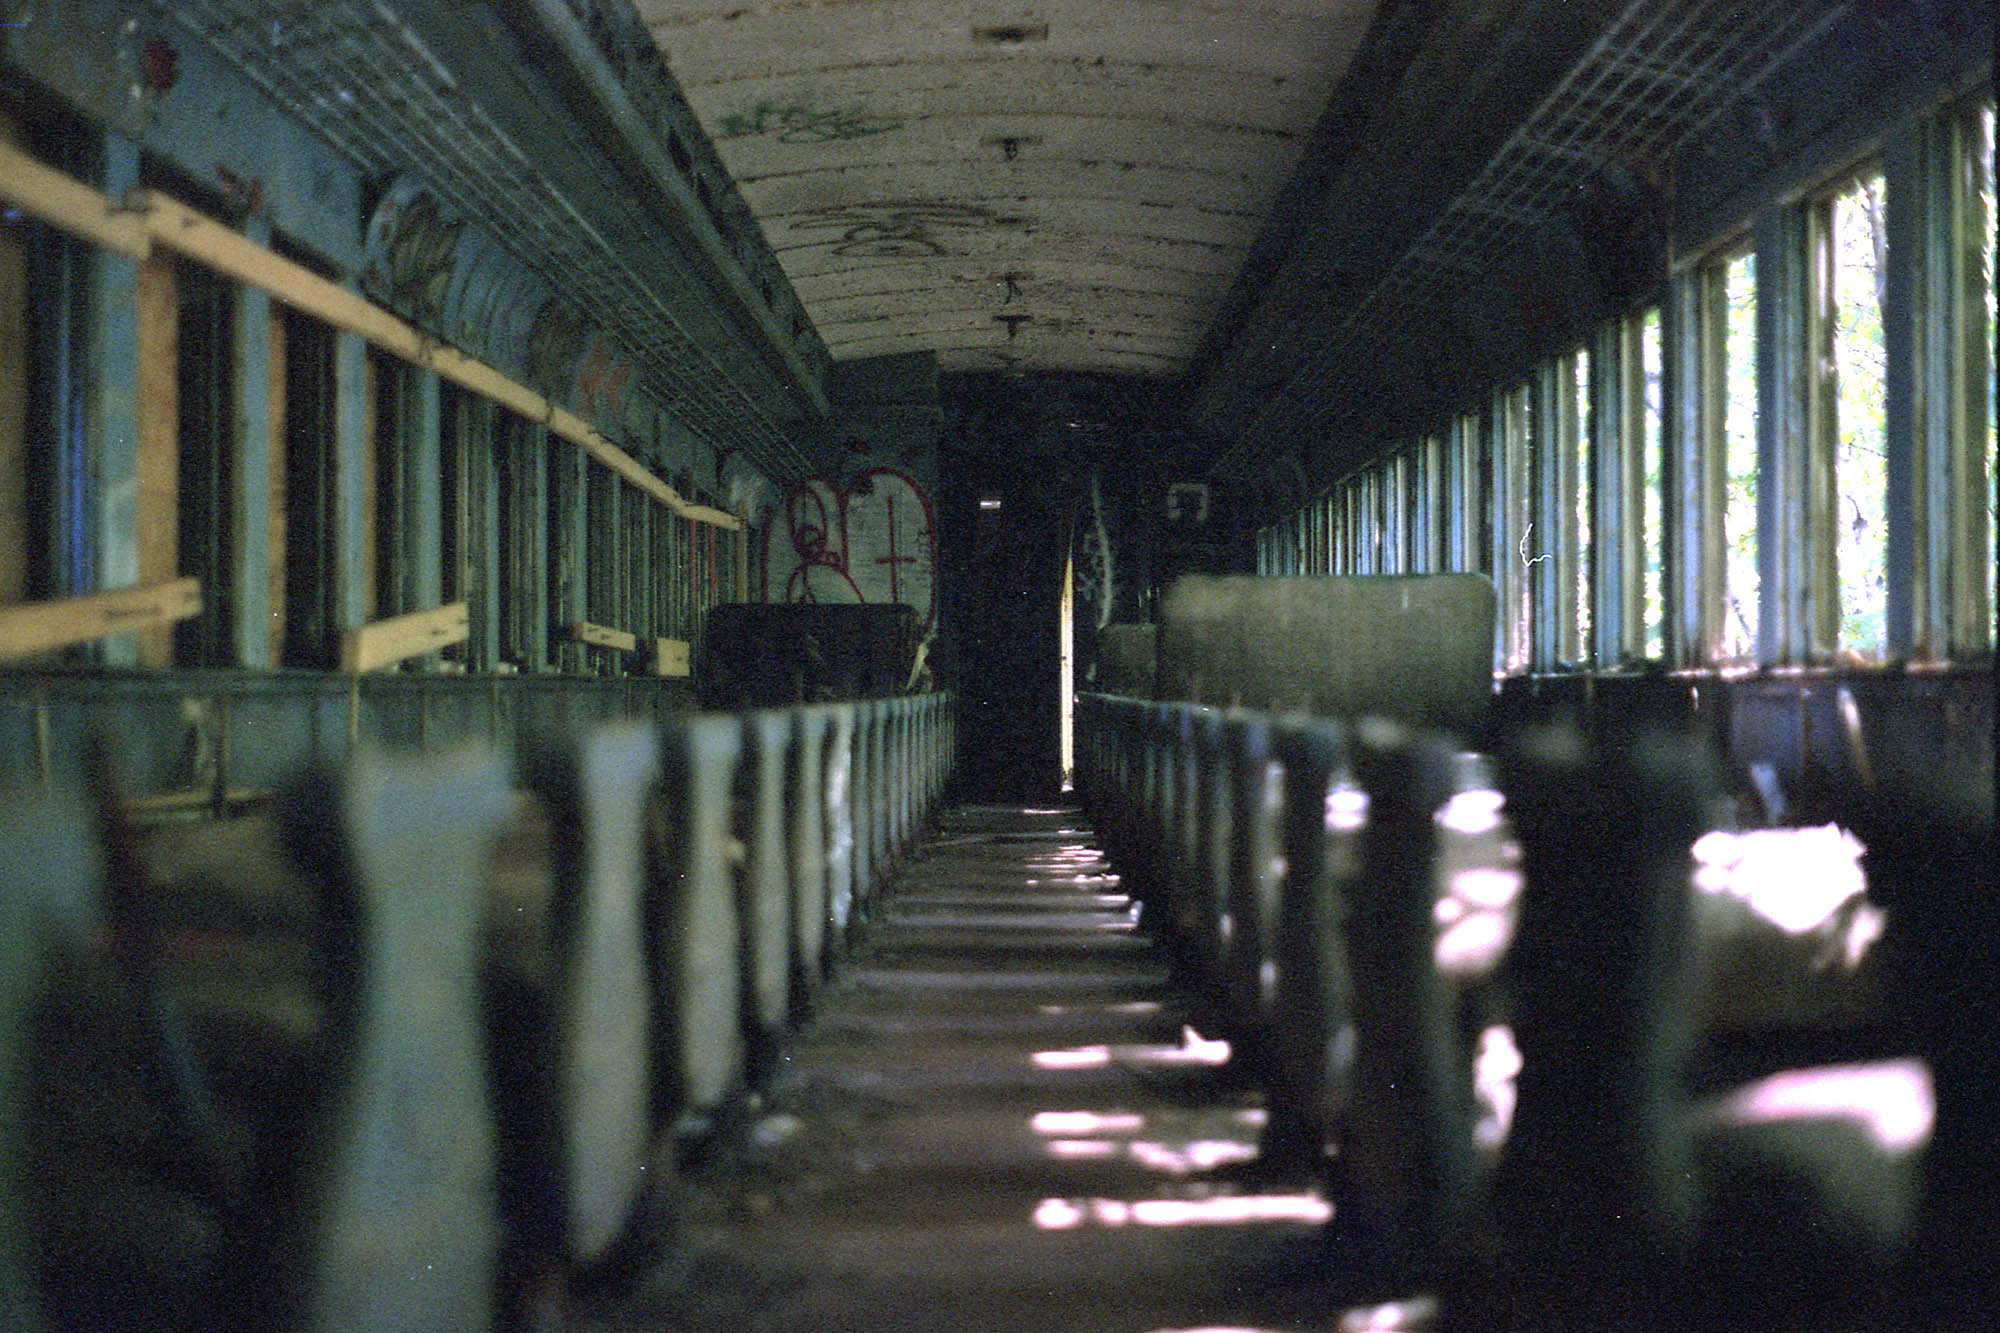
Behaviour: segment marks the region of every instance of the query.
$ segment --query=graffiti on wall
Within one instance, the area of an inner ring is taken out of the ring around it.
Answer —
[[[878,258],[927,258],[954,254],[948,243],[951,234],[1021,225],[1022,218],[994,214],[989,208],[940,201],[895,200],[839,205],[809,211],[791,225],[796,233],[834,232],[833,253],[843,257]]]
[[[765,533],[765,600],[795,603],[902,603],[913,607],[922,629],[929,629],[935,617],[935,524],[931,498],[911,476],[894,467],[876,466],[862,471],[845,488],[817,478],[788,487]]]
[[[817,106],[808,99],[760,100],[747,110],[726,114],[717,122],[716,139],[769,136],[785,144],[836,143],[902,129],[902,120],[871,115],[859,109],[829,109]]]

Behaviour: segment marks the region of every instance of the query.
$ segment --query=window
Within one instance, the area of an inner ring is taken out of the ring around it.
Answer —
[[[285,379],[284,398],[283,538],[283,645],[277,660],[286,666],[331,669],[338,659],[335,536],[336,391],[334,381],[334,336],[328,325],[287,308],[282,312]]]
[[[1725,494],[1723,524],[1726,557],[1723,584],[1723,620],[1718,647],[1723,661],[1754,661],[1758,644],[1759,590],[1757,532],[1758,483],[1755,255],[1746,252],[1727,261],[1722,272],[1726,315],[1724,329],[1724,444]]]
[[[1885,642],[1886,574],[1886,357],[1882,317],[1887,239],[1883,175],[1876,171],[1854,180],[1824,203],[1835,373],[1836,448],[1834,461],[1836,512],[1832,517],[1840,602],[1838,642],[1842,649],[1871,659],[1881,657]]]
[[[181,571],[200,579],[203,601],[201,614],[178,625],[176,632],[175,664],[187,667],[232,665],[230,626],[234,610],[235,560],[231,506],[236,400],[235,300],[229,285],[209,269],[183,262],[176,265],[175,288],[178,295],[177,366],[179,469],[178,547]]]
[[[441,605],[445,542],[442,505],[443,475],[440,453],[440,382],[434,374],[370,349],[374,366],[376,615],[386,617],[432,609]]]

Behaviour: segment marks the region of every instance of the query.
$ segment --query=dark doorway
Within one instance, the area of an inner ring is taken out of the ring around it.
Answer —
[[[942,530],[950,623],[955,641],[959,706],[959,794],[972,802],[1047,803],[1060,798],[1058,616],[1068,519],[1061,476],[1003,476],[971,459],[948,460],[941,470]]]

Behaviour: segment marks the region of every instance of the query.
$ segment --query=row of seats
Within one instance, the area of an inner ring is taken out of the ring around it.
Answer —
[[[1710,911],[1706,898],[1730,893],[1711,834],[1729,809],[1721,770],[1700,738],[1660,731],[1600,750],[1566,726],[1522,730],[1489,759],[1415,726],[1088,695],[1077,701],[1077,784],[1119,868],[1192,993],[1196,1025],[1231,1042],[1235,1067],[1261,1087],[1270,1109],[1260,1171],[1322,1179],[1334,1199],[1328,1275],[1371,1295],[1431,1292],[1454,1328],[1817,1327],[1822,1319],[1953,1320],[1976,1308],[1995,1254],[1994,1227],[1966,1220],[2000,1142],[1995,1000],[2000,973],[1991,786],[1941,772],[1889,776],[1847,797],[1842,820],[1866,846],[1867,892],[1824,935]],[[1760,986],[1782,993],[1785,969],[1840,971],[1841,999],[1809,1022],[1786,1020]],[[1766,974],[1716,961],[1748,947]]]
[[[469,1330],[526,1323],[567,1285],[609,1280],[638,1261],[658,1231],[675,1165],[761,1081],[942,794],[955,744],[951,698],[932,695],[604,725],[570,742],[401,754],[365,751],[346,766],[298,773],[261,809],[228,821],[135,823],[108,751],[72,783],[0,798],[0,1312],[5,1327]]]

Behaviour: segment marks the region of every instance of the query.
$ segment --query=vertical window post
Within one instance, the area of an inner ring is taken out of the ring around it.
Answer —
[[[549,476],[549,603],[552,625],[566,626],[585,619],[585,581],[588,533],[586,496],[588,458],[579,450],[562,445],[547,448]],[[586,647],[564,633],[558,640],[554,669],[567,674],[580,674],[585,668]]]
[[[1446,499],[1446,446],[1442,436],[1432,433],[1424,436],[1421,445],[1423,462],[1421,472],[1423,491],[1423,556],[1420,568],[1429,572],[1442,572],[1450,568],[1446,554],[1450,511]]]
[[[406,389],[400,431],[403,487],[399,520],[402,531],[400,583],[401,609],[407,612],[434,608],[442,602],[442,533],[441,383],[434,372],[409,367],[405,372]],[[434,666],[438,658],[433,654],[422,659],[427,666]]]
[[[1610,320],[1599,329],[1591,354],[1589,403],[1592,456],[1592,492],[1591,587],[1594,599],[1592,622],[1595,658],[1601,666],[1640,660],[1645,653],[1644,590],[1644,373],[1641,344],[1644,316],[1636,315]]]
[[[234,419],[226,427],[233,456],[228,473],[231,493],[224,498],[230,530],[231,625],[228,632],[234,664],[250,668],[271,667],[272,561],[282,561],[282,552],[271,550],[271,498],[274,409],[283,405],[273,402],[273,356],[282,357],[282,345],[274,345],[271,298],[259,288],[245,286],[236,291],[232,304],[233,336]],[[253,243],[269,246],[269,225],[254,218],[244,228]]]
[[[1720,266],[1701,264],[1674,275],[1662,316],[1664,547],[1665,653],[1670,664],[1683,667],[1703,666],[1714,660],[1720,644],[1724,559],[1724,491],[1725,307]]]
[[[1406,573],[1405,557],[1407,544],[1405,531],[1408,515],[1406,478],[1406,455],[1400,450],[1383,459],[1379,465],[1381,481],[1381,510],[1384,556],[1384,572],[1395,574]]]
[[[1454,571],[1471,572],[1479,569],[1480,522],[1483,500],[1481,485],[1479,417],[1477,413],[1465,413],[1455,418],[1451,426],[1447,450],[1449,472],[1445,502],[1448,528],[1446,567]]]
[[[1486,421],[1487,446],[1492,462],[1492,526],[1491,538],[1500,625],[1496,638],[1497,670],[1509,674],[1528,667],[1530,638],[1528,563],[1532,556],[1529,478],[1528,390],[1526,385],[1495,391]]]
[[[1532,529],[1525,548],[1533,614],[1531,666],[1535,671],[1548,672],[1580,659],[1576,619],[1577,534],[1575,527],[1577,472],[1577,424],[1574,359],[1566,355],[1541,362],[1532,377],[1530,473]]]
[[[1806,663],[1830,657],[1837,641],[1839,604],[1832,525],[1837,521],[1833,463],[1836,443],[1829,378],[1833,360],[1831,310],[1831,255],[1824,208],[1797,204],[1770,210],[1759,219],[1756,230],[1758,545],[1758,658],[1765,665]]]
[[[1358,484],[1356,478],[1349,476],[1338,483],[1335,491],[1336,519],[1339,531],[1338,546],[1339,558],[1335,572],[1348,575],[1361,573]]]

